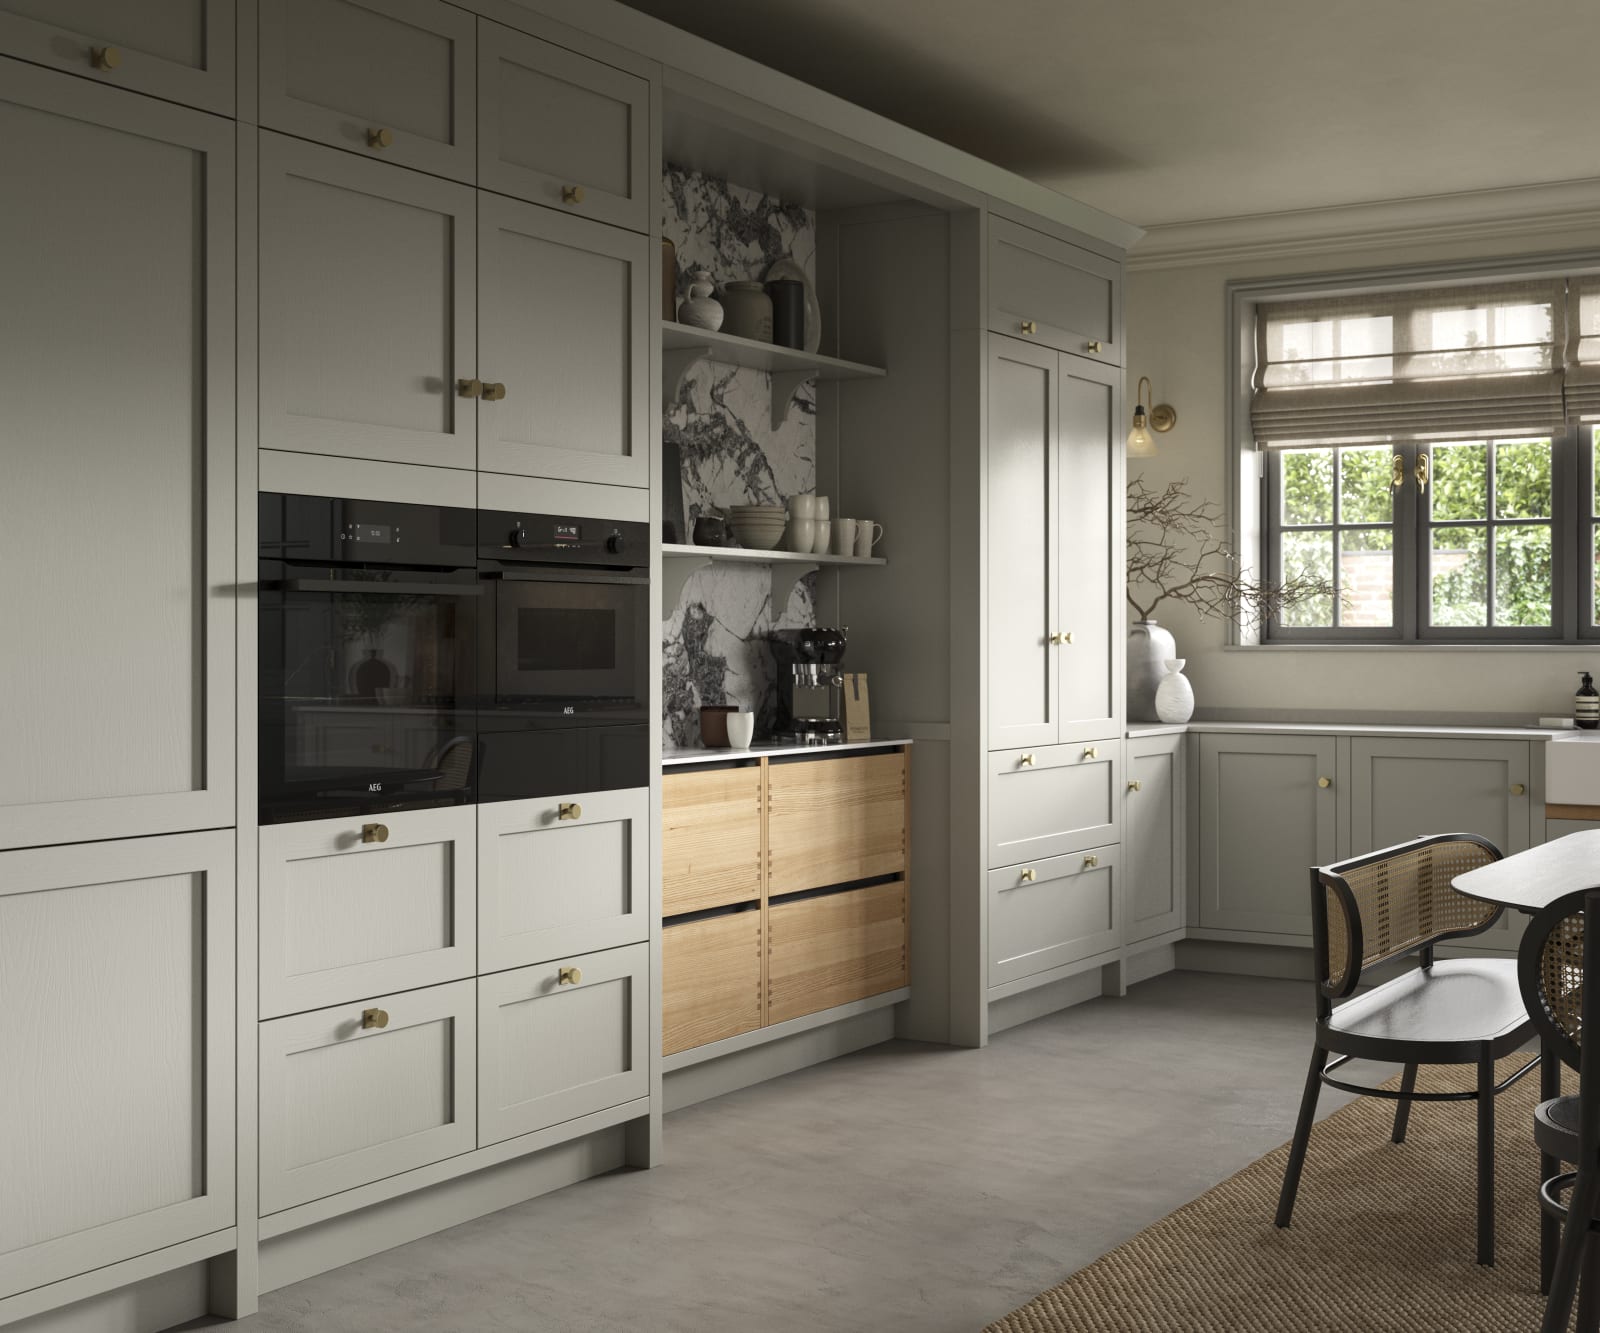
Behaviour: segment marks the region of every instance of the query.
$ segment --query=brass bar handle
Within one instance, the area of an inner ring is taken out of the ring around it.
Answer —
[[[1510,793],[1515,796],[1523,796],[1526,792],[1526,788],[1525,784],[1519,783],[1511,784]]]
[[[1430,458],[1426,452],[1417,454],[1416,469],[1416,477],[1419,494],[1425,494],[1427,489],[1430,475]]]
[[[360,837],[363,844],[386,843],[389,836],[389,830],[387,826],[381,823],[363,824]]]
[[[1018,762],[1019,767],[1033,767],[1035,762],[1035,757],[1033,753],[1029,752],[1025,752],[1019,757]]]
[[[475,378],[468,379],[462,378],[457,380],[457,386],[458,396],[463,398],[474,399],[482,395],[484,387],[481,381]]]
[[[1020,331],[1025,334],[1036,334],[1037,330],[1036,322],[1032,320],[1024,320],[1020,322]]]
[[[1036,882],[1036,872],[1034,868],[1029,867],[1021,870],[1019,874],[1019,882],[1028,883]]]
[[[360,1026],[363,1030],[378,1029],[385,1029],[389,1022],[389,1014],[385,1009],[375,1007],[363,1009]]]
[[[1142,784],[1140,780],[1134,779],[1127,782],[1127,789],[1131,792],[1138,792],[1142,790]]]
[[[499,382],[484,382],[482,386],[482,400],[493,402],[503,400],[507,393],[506,386]]]
[[[393,132],[387,128],[374,128],[367,129],[366,138],[368,146],[375,149],[382,150],[392,146],[394,139]]]
[[[1098,752],[1097,747],[1091,746],[1083,750],[1082,758],[1085,760],[1094,760],[1098,758]]]
[[[1098,340],[1090,340],[1087,344],[1087,351],[1098,354],[1102,351],[1102,343]]]
[[[558,812],[558,820],[579,820],[582,815],[582,808],[580,804],[575,802],[560,802]]]
[[[1325,776],[1319,776],[1317,780],[1317,786],[1321,789],[1326,789],[1332,787],[1332,779]]]
[[[558,985],[581,985],[582,977],[581,969],[575,966],[561,966],[558,973]]]
[[[582,186],[562,186],[561,196],[564,203],[574,205],[583,204],[585,196],[585,192]]]
[[[1083,868],[1088,869],[1097,868],[1099,864],[1097,855],[1091,854],[1083,856]]]
[[[90,48],[90,56],[92,67],[96,69],[111,71],[119,67],[122,58],[119,48],[111,45],[105,46],[95,46]]]

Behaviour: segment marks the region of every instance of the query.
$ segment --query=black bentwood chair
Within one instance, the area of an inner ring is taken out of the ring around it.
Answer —
[[[1434,948],[1441,942],[1482,933],[1494,923],[1503,909],[1452,890],[1452,877],[1502,858],[1493,844],[1473,834],[1433,835],[1310,871],[1316,989],[1316,1040],[1275,1221],[1280,1228],[1290,1224],[1321,1085],[1398,1101],[1392,1140],[1403,1143],[1412,1101],[1476,1100],[1478,1127],[1477,1259],[1482,1265],[1494,1262],[1494,1098],[1539,1063],[1536,1056],[1502,1083],[1495,1083],[1495,1061],[1525,1044],[1535,1033],[1519,990],[1514,959],[1468,958],[1435,961]],[[1352,1058],[1404,1065],[1401,1087],[1394,1091],[1343,1082],[1330,1075]],[[1416,1092],[1419,1065],[1475,1065],[1476,1089],[1456,1092]],[[1415,954],[1418,966],[1355,995],[1366,969]]]
[[[1523,995],[1547,1052],[1579,1071],[1579,1095],[1544,1100],[1535,1111],[1534,1136],[1543,1157],[1575,1164],[1577,1171],[1552,1175],[1541,1182],[1540,1203],[1547,1219],[1566,1219],[1552,1275],[1548,1269],[1550,1232],[1547,1225],[1542,1246],[1549,1296],[1542,1328],[1545,1333],[1565,1333],[1582,1271],[1578,1326],[1582,1333],[1600,1329],[1600,1242],[1595,1241],[1596,1214],[1600,1212],[1600,1057],[1587,1054],[1583,1040],[1585,1028],[1600,1021],[1600,993],[1584,981],[1600,964],[1600,931],[1592,938],[1585,930],[1586,908],[1600,915],[1600,890],[1585,890],[1563,896],[1536,914],[1525,931],[1518,960]],[[1568,1185],[1572,1188],[1565,1205],[1559,1198]]]

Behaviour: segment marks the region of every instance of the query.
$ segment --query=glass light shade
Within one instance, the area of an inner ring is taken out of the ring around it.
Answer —
[[[1146,419],[1144,411],[1140,410],[1135,413],[1133,426],[1126,437],[1127,455],[1131,457],[1151,457],[1157,453],[1154,437],[1145,424]]]

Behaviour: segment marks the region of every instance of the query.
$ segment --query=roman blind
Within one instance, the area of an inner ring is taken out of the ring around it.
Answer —
[[[1571,279],[1568,302],[1567,366],[1565,372],[1565,394],[1568,415],[1590,420],[1600,419],[1600,276],[1585,276]]]
[[[1348,442],[1543,432],[1559,429],[1564,418],[1563,381],[1564,345],[1570,342],[1564,278],[1542,279],[1263,302],[1257,307],[1252,423],[1256,440],[1269,446],[1311,440]],[[1600,413],[1600,304],[1595,304],[1593,331],[1595,410]]]

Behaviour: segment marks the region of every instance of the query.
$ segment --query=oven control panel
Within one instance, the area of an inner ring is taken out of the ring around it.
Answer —
[[[488,559],[630,568],[644,565],[648,559],[648,526],[641,522],[543,514],[523,514],[501,511],[479,511],[479,553]]]

